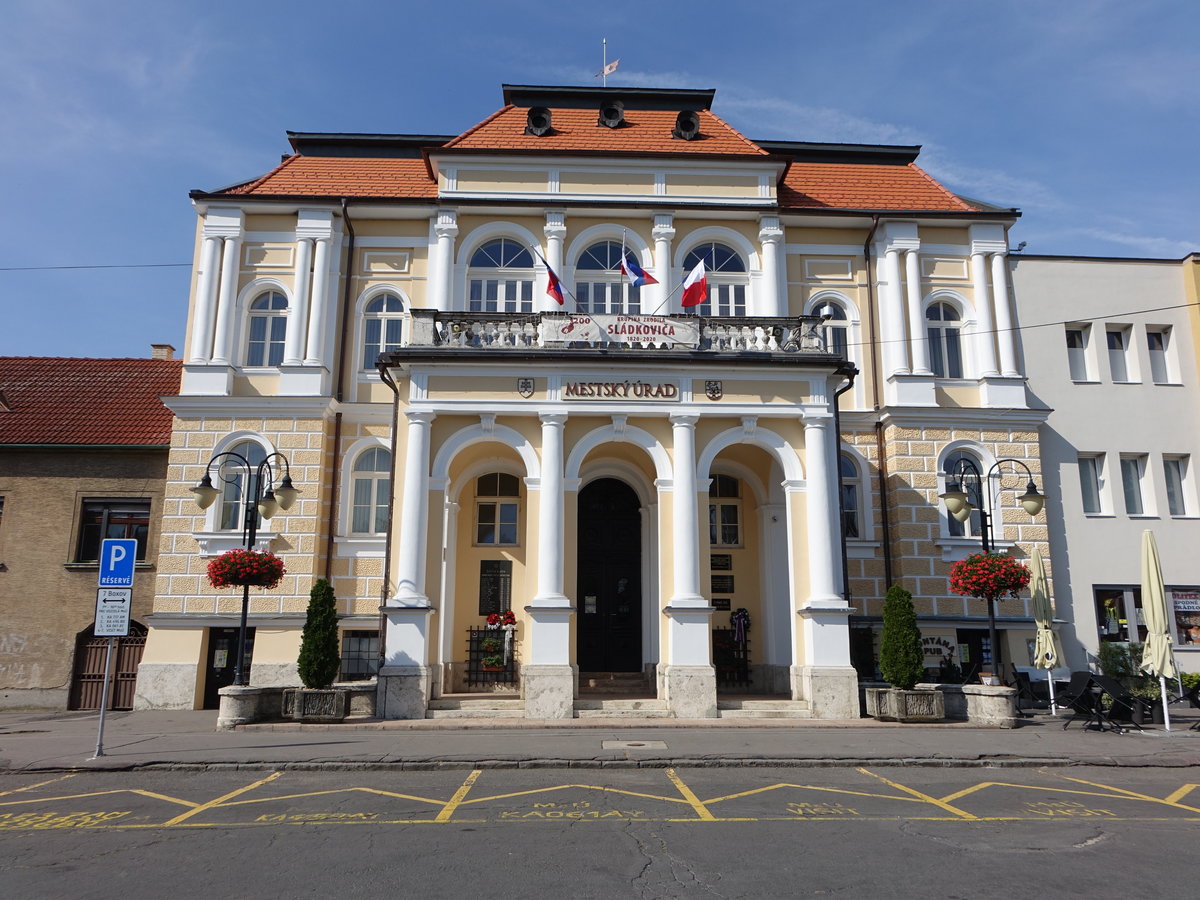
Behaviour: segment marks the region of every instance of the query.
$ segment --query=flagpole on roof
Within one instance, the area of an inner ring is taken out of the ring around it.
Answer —
[[[607,42],[606,38],[602,38],[602,86],[606,87],[607,73]]]

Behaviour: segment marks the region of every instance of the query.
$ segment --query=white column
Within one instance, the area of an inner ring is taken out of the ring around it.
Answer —
[[[831,418],[806,416],[804,420],[806,470],[806,498],[808,562],[810,583],[807,603],[839,601],[838,585],[840,574],[838,543],[835,538],[839,531],[836,513],[838,506],[833,485],[836,468],[833,464]]]
[[[670,313],[665,301],[672,291],[671,280],[672,268],[671,264],[672,244],[676,231],[673,226],[673,217],[669,214],[655,215],[652,236],[655,247],[655,276],[659,282],[657,294],[653,298],[654,307],[661,315]],[[643,301],[643,310],[648,310],[647,304]]]
[[[310,302],[312,254],[312,239],[302,238],[296,241],[296,259],[293,295],[289,307],[285,343],[283,365],[293,366],[302,364],[307,338],[307,330]]]
[[[225,237],[221,266],[220,285],[217,306],[216,328],[214,342],[212,362],[227,365],[231,364],[232,344],[236,327],[236,315],[237,287],[240,265],[240,254],[241,240],[237,237]]]
[[[672,606],[704,605],[705,601],[699,590],[699,529],[695,443],[695,425],[699,417],[695,415],[673,414],[670,418],[673,430],[673,550],[674,591],[670,601]]]
[[[566,234],[565,215],[562,211],[546,211],[544,233],[546,241],[546,261],[560,279],[564,277],[564,239]],[[539,285],[535,285],[535,293],[538,292],[538,308],[543,311],[560,311],[564,308]]]
[[[206,236],[203,240],[200,263],[200,271],[197,283],[193,320],[192,342],[189,351],[189,362],[198,363],[209,362],[213,348],[214,320],[216,309],[216,295],[220,257],[221,239],[214,236]]]
[[[992,300],[989,288],[985,253],[981,251],[973,251],[971,255],[972,275],[975,305],[977,313],[976,351],[978,362],[978,373],[980,377],[995,376],[999,374],[997,367],[994,336],[995,320]]]
[[[427,542],[431,423],[436,416],[433,411],[408,410],[407,445],[401,513],[398,534],[398,552],[396,572],[397,588],[391,605],[422,607],[429,605],[425,592],[425,561]]]
[[[883,347],[884,376],[908,371],[905,349],[905,338],[899,255],[899,249],[888,249],[883,260],[884,274],[884,282],[882,294],[882,332],[881,339]]]
[[[452,278],[454,267],[455,239],[458,233],[456,210],[440,209],[437,214],[434,230],[437,240],[437,244],[434,263],[430,270],[429,299],[432,308],[443,311],[450,310],[452,299]]]
[[[531,603],[535,606],[561,606],[569,604],[563,592],[564,576],[565,503],[563,469],[563,438],[566,413],[541,413],[540,418],[542,425],[542,453],[539,497],[538,544],[538,580],[537,593]]]
[[[759,237],[762,254],[762,296],[761,303],[755,304],[761,315],[769,317],[785,317],[788,313],[786,285],[782,283],[779,248],[782,242],[784,234],[777,217],[761,217]]]
[[[929,359],[929,349],[923,311],[919,261],[919,251],[911,249],[905,251],[905,273],[912,370],[913,374],[922,375],[932,375]]]
[[[1017,377],[1021,376],[1017,359],[1015,322],[1009,293],[1007,256],[1003,253],[994,253],[991,258],[993,297],[996,314],[997,341],[999,348],[999,358],[1001,371],[1004,376]]]
[[[308,365],[319,365],[323,363],[323,348],[329,311],[330,258],[332,243],[331,238],[320,238],[316,240],[312,286],[312,298],[304,363]]]

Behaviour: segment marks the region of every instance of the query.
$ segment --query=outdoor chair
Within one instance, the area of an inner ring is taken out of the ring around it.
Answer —
[[[1111,699],[1111,705],[1107,713],[1108,718],[1123,725],[1131,725],[1139,730],[1144,730],[1135,717],[1135,710],[1139,710],[1142,701],[1130,694],[1122,684],[1117,679],[1102,675],[1093,675],[1093,683],[1099,686]]]
[[[1097,683],[1093,674],[1085,671],[1072,673],[1071,679],[1066,689],[1058,699],[1059,705],[1070,708],[1073,712],[1072,716],[1063,723],[1064,731],[1072,722],[1081,717],[1085,718],[1082,726],[1085,730],[1094,723],[1099,730],[1120,730],[1111,721],[1103,707],[1102,699],[1105,692],[1103,687]]]
[[[1030,708],[1036,708],[1041,704],[1034,692],[1030,677],[1027,673],[1019,670],[1013,664],[1012,669],[1015,687],[1017,692],[1015,698],[1016,712],[1024,717],[1023,702]]]

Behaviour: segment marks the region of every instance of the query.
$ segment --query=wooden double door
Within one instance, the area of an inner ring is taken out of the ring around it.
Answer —
[[[642,670],[642,547],[640,502],[636,493],[623,481],[605,477],[590,483],[580,491],[578,504],[577,661],[581,672],[638,672]]]

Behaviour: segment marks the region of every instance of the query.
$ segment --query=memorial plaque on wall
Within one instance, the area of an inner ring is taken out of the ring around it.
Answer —
[[[710,561],[710,568],[714,571],[730,571],[732,568],[732,554],[711,554]]]
[[[716,611],[731,611],[731,598],[713,598],[712,603]]]
[[[484,560],[480,562],[479,615],[485,616],[495,613],[501,613],[510,608],[511,598],[512,562],[507,560]]]
[[[730,575],[711,575],[711,589],[713,593],[734,593],[734,576]]]

